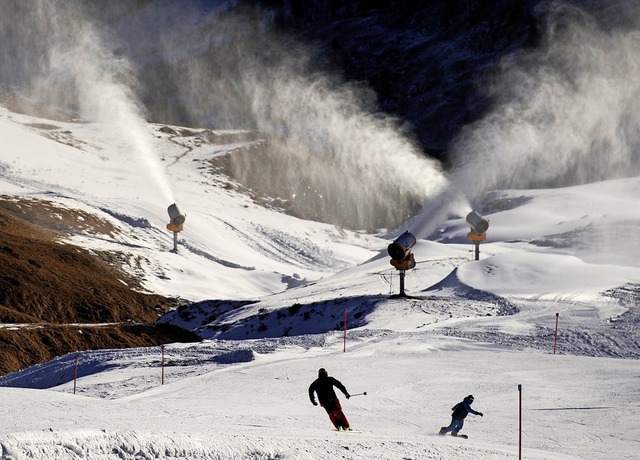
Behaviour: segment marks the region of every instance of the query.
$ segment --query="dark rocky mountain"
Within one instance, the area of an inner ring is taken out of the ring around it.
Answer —
[[[548,26],[550,11],[562,4],[578,6],[607,27],[622,27],[633,25],[640,9],[637,2],[628,0],[494,0],[380,0],[339,1],[335,0],[241,0],[222,13],[223,17],[242,16],[242,20],[205,25],[194,35],[184,35],[183,45],[189,54],[180,56],[173,49],[171,58],[154,58],[135,49],[138,39],[143,36],[157,41],[157,52],[165,51],[162,35],[178,27],[182,11],[205,11],[220,6],[219,0],[195,0],[184,2],[141,0],[113,0],[106,9],[100,0],[90,0],[66,7],[83,9],[86,16],[115,28],[123,41],[118,50],[135,63],[140,86],[136,89],[153,121],[218,128],[239,128],[256,127],[247,122],[247,103],[231,91],[226,99],[211,98],[216,88],[199,76],[184,77],[195,68],[191,60],[198,56],[207,62],[210,80],[237,79],[246,69],[240,61],[247,59],[276,61],[279,49],[262,44],[262,48],[237,50],[232,59],[221,59],[219,45],[204,44],[216,33],[220,42],[224,34],[263,39],[262,29],[274,27],[285,37],[307,44],[307,53],[314,53],[310,67],[340,75],[346,81],[372,89],[377,109],[405,121],[426,152],[446,161],[445,151],[463,126],[479,118],[491,108],[493,101],[483,88],[502,58],[538,45]],[[13,57],[12,65],[0,69],[0,81],[5,84],[28,82],[34,69],[31,53],[39,47],[45,47],[49,31],[41,28],[22,1],[6,0],[14,14],[0,20],[0,54]],[[139,24],[126,21],[137,12],[151,8],[163,8],[174,7],[171,13],[176,21],[150,30],[134,30]],[[32,31],[17,43],[11,37],[24,33],[25,27]],[[190,85],[197,81],[197,88],[184,91],[187,80]],[[210,111],[219,109],[226,113],[213,116]]]
[[[380,110],[407,120],[413,127],[423,148],[439,157],[462,126],[479,117],[490,103],[483,95],[478,85],[484,74],[503,56],[536,43],[539,33],[538,0],[514,1],[388,1],[323,2],[292,2],[268,1],[260,2],[278,11],[277,23],[286,30],[294,29],[308,40],[319,44],[325,57],[350,80],[364,81],[376,91]]]
[[[425,151],[443,160],[449,144],[463,126],[481,117],[493,104],[483,90],[483,80],[490,78],[498,62],[506,56],[538,46],[548,24],[549,11],[561,4],[574,5],[584,10],[607,28],[633,26],[640,10],[638,2],[623,0],[569,0],[562,2],[543,0],[459,0],[445,1],[429,0],[343,1],[259,0],[259,4],[276,12],[275,21],[280,28],[316,44],[332,67],[342,72],[347,80],[365,82],[375,90],[380,110],[397,116],[410,123]]]

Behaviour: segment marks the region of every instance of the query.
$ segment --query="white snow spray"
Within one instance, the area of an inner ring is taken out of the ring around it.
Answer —
[[[22,25],[20,30],[14,29],[9,43],[17,48],[21,62],[13,62],[15,75],[19,80],[16,84],[29,85],[29,89],[41,102],[63,110],[72,110],[79,113],[83,120],[100,122],[111,138],[123,144],[140,164],[140,168],[158,187],[165,204],[174,202],[173,194],[152,147],[144,110],[139,103],[134,91],[136,80],[127,60],[116,55],[111,46],[114,42],[94,25],[83,13],[80,2],[53,2],[46,0],[32,0],[26,5],[16,3],[11,20]]]
[[[494,102],[492,110],[475,123],[465,127],[453,144],[451,150],[453,168],[448,176],[450,183],[444,195],[464,197],[481,208],[484,192],[493,190],[562,187],[640,174],[640,32],[620,3],[610,21],[624,26],[608,27],[604,18],[596,18],[575,7],[552,2],[542,14],[544,32],[539,46],[505,58],[486,80],[486,90]],[[414,234],[418,237],[428,236],[440,223],[430,217],[440,215],[448,205],[440,200],[432,200],[414,221]]]
[[[426,199],[442,186],[444,178],[438,163],[425,157],[407,129],[398,119],[375,111],[375,94],[363,85],[345,83],[335,72],[324,70],[312,48],[274,32],[266,12],[245,11],[241,14],[204,11],[201,3],[191,11],[186,1],[177,6],[167,2],[163,8],[137,15],[138,23],[161,23],[166,26],[146,37],[157,47],[162,47],[163,68],[150,59],[144,73],[153,76],[152,86],[164,80],[179,96],[182,109],[188,119],[216,129],[249,129],[262,135],[263,142],[249,152],[235,152],[229,156],[227,169],[238,181],[263,194],[280,199],[290,213],[351,228],[372,230],[394,226],[415,213]],[[126,39],[131,44],[128,53],[140,55],[141,40]],[[129,26],[119,32],[120,37],[136,31]],[[166,88],[155,88],[154,93],[167,92]]]
[[[131,8],[111,23],[113,35],[107,37],[74,9],[74,2],[33,1],[39,6],[24,25],[39,39],[32,39],[32,47],[49,50],[46,62],[35,60],[45,78],[40,88],[56,88],[56,98],[72,95],[81,111],[110,123],[123,134],[140,157],[151,160],[148,166],[166,196],[170,194],[146,141],[144,112],[137,101],[145,93],[147,106],[171,90],[184,118],[217,129],[250,129],[265,135],[260,148],[229,156],[230,170],[239,181],[282,200],[290,213],[358,229],[394,228],[424,209],[409,222],[416,237],[425,237],[451,215],[464,216],[474,204],[481,208],[484,192],[498,189],[564,186],[640,174],[640,33],[628,19],[624,26],[606,27],[594,17],[572,6],[544,2],[544,33],[538,46],[506,57],[485,81],[493,106],[480,120],[464,128],[450,147],[452,169],[445,175],[436,162],[425,158],[406,127],[398,120],[375,111],[375,94],[362,85],[345,83],[313,49],[274,32],[267,13],[249,11],[237,16],[230,9],[234,2],[212,2],[209,10],[200,2],[160,2],[149,8]],[[138,81],[127,63],[135,62]],[[27,9],[15,0],[15,9]]]
[[[230,12],[235,2],[180,2],[160,1],[140,7],[123,3],[34,1],[27,7],[14,0],[25,28],[20,38],[28,37],[28,46],[22,46],[21,55],[32,57],[16,63],[41,98],[58,107],[72,107],[86,118],[100,121],[118,132],[158,184],[168,204],[175,200],[149,146],[141,99],[151,111],[164,104],[159,97],[170,92],[181,107],[163,107],[180,113],[189,124],[217,129],[248,129],[261,134],[263,140],[256,148],[229,154],[228,174],[258,193],[279,199],[290,214],[356,229],[377,230],[396,226],[415,213],[446,181],[438,163],[423,156],[410,131],[400,120],[375,111],[375,94],[365,86],[347,83],[333,71],[324,70],[314,49],[274,32],[268,13],[244,9],[242,15]],[[100,17],[89,11],[92,5],[98,5]],[[42,49],[46,52],[42,59],[34,59]],[[152,111],[154,119],[163,118],[161,113]]]

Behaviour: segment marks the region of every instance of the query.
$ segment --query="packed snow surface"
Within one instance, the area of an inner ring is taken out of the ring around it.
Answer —
[[[418,265],[405,278],[406,297],[399,297],[399,279],[385,252],[391,237],[347,231],[324,224],[297,219],[257,205],[203,167],[207,159],[236,147],[207,145],[184,150],[154,125],[147,126],[166,176],[187,218],[174,253],[171,233],[166,230],[168,204],[131,154],[102,138],[98,124],[56,123],[56,129],[38,127],[38,120],[1,109],[0,134],[3,139],[0,192],[11,199],[44,198],[62,207],[84,210],[116,226],[111,236],[80,232],[66,242],[93,249],[123,252],[147,290],[184,299],[185,309],[161,319],[198,331],[205,340],[197,344],[169,344],[163,349],[103,350],[73,354],[1,378],[0,439],[3,459],[210,459],[402,458],[407,459],[515,458],[519,449],[519,412],[521,408],[523,458],[552,459],[636,458],[640,440],[638,370],[637,296],[640,271],[634,264],[640,249],[616,233],[640,222],[638,177],[557,190],[505,191],[491,198],[503,208],[487,215],[491,225],[476,262],[463,217],[447,220],[431,238],[419,241],[413,249]],[[336,433],[323,410],[310,404],[306,390],[323,366],[353,393],[366,393],[341,402],[356,433]],[[450,422],[451,407],[469,393],[484,417],[468,416],[463,431],[470,439],[437,436],[438,429]],[[554,355],[556,319],[560,326]]]

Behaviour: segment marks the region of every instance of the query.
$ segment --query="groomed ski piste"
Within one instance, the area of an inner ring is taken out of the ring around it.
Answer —
[[[500,192],[500,202],[515,205],[487,215],[492,225],[476,262],[463,217],[443,222],[435,238],[420,240],[413,249],[418,267],[406,273],[406,297],[398,297],[398,275],[385,252],[389,238],[346,231],[256,206],[243,194],[216,185],[221,178],[204,174],[198,163],[210,153],[231,147],[204,146],[184,154],[153,125],[148,127],[184,202],[189,203],[187,224],[174,254],[163,205],[155,200],[153,182],[144,188],[133,158],[100,141],[96,124],[55,124],[66,136],[100,148],[100,155],[52,140],[32,118],[2,109],[0,119],[3,149],[2,194],[17,200],[43,198],[61,207],[89,212],[118,228],[111,236],[78,233],[67,242],[96,250],[119,250],[139,263],[130,269],[141,277],[147,290],[181,297],[187,306],[161,319],[198,331],[205,340],[198,344],[166,344],[163,382],[160,348],[79,352],[0,378],[0,441],[3,459],[313,459],[333,457],[355,459],[508,459],[519,454],[519,397],[522,401],[522,453],[529,459],[635,459],[640,439],[638,371],[637,295],[640,271],[633,263],[639,250],[629,233],[614,235],[640,219],[636,204],[640,179],[628,178],[563,189]],[[310,404],[306,390],[323,366],[353,393],[368,392],[341,403],[357,435],[335,432],[323,410]],[[450,408],[468,394],[476,396],[474,405],[485,417],[468,416],[462,432],[471,436],[466,440],[436,434],[450,419]],[[556,312],[559,320],[557,352],[553,354]],[[283,279],[301,279],[300,286],[287,289]],[[522,226],[525,216],[535,216],[535,226]],[[76,355],[79,363],[75,395],[73,374]],[[286,262],[273,259],[273,253],[286,255]],[[342,322],[346,310],[348,328],[345,336]],[[37,153],[44,150],[51,153],[43,160]],[[71,163],[76,174],[64,174]]]

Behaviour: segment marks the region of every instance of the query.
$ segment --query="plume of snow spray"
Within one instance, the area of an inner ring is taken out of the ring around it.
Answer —
[[[190,118],[219,129],[245,128],[259,131],[265,138],[262,148],[245,155],[235,153],[229,158],[230,168],[240,182],[290,202],[289,211],[307,218],[314,218],[352,228],[369,230],[398,224],[417,211],[426,199],[442,186],[444,178],[438,163],[425,157],[408,131],[395,118],[375,112],[375,95],[366,87],[346,83],[331,72],[320,69],[313,51],[300,43],[275,33],[270,25],[266,14],[215,14],[205,19],[200,9],[199,19],[172,24],[157,42],[162,43],[165,58],[171,63],[171,77],[167,79],[178,91],[182,109]],[[191,17],[185,3],[181,3],[178,11],[172,10],[171,17]],[[154,73],[155,85],[161,79]]]
[[[133,91],[136,85],[136,80],[127,60],[116,56],[109,45],[115,41],[107,37],[83,14],[80,2],[52,2],[45,0],[33,0],[26,9],[17,4],[14,20],[23,20],[31,26],[12,37],[12,43],[33,60],[36,65],[30,66],[23,62],[17,64],[16,74],[28,76],[22,83],[30,83],[33,91],[40,100],[63,109],[71,109],[79,112],[84,119],[101,122],[105,128],[112,131],[113,138],[125,143],[125,145],[140,163],[141,169],[145,171],[160,189],[166,204],[174,201],[170,186],[152,149],[144,112]],[[40,59],[35,59],[38,52]]]
[[[618,177],[637,175],[640,171],[640,66],[640,31],[626,28],[605,31],[594,18],[573,7],[556,4],[547,14],[547,28],[540,47],[505,60],[487,90],[496,103],[494,110],[477,123],[467,128],[456,141],[453,151],[456,167],[451,181],[471,195],[488,189],[563,186],[574,185]]]
[[[629,26],[607,29],[595,18],[575,7],[552,2],[541,14],[546,26],[539,46],[504,59],[487,81],[487,89],[494,102],[494,108],[477,122],[465,128],[453,143],[451,150],[453,168],[448,176],[450,183],[444,195],[463,196],[479,205],[485,191],[513,188],[560,187],[640,174],[640,29]],[[439,224],[428,217],[444,214],[448,205],[440,200],[432,200],[415,220],[414,236],[426,237]],[[624,15],[623,5],[618,5],[618,14]]]
[[[192,122],[215,128],[256,130],[263,134],[266,142],[252,155],[235,154],[230,156],[231,170],[240,182],[286,201],[291,213],[353,228],[369,230],[393,226],[413,215],[428,198],[446,182],[437,162],[425,158],[408,130],[397,120],[375,111],[375,95],[364,86],[347,84],[331,72],[321,70],[313,51],[297,42],[274,33],[268,14],[245,10],[241,16],[229,13],[235,2],[212,3],[206,6],[199,2],[161,2],[154,8],[132,8],[109,25],[117,27],[110,37],[95,25],[101,21],[81,13],[82,2],[54,2],[34,0],[35,9],[16,4],[35,35],[22,34],[31,41],[21,49],[33,57],[39,48],[48,51],[36,68],[23,60],[18,67],[51,102],[78,110],[86,117],[99,120],[116,129],[147,166],[169,203],[174,201],[147,141],[143,112],[137,101],[146,94],[145,103],[153,109],[163,105],[155,95],[170,92],[180,104],[170,108]],[[101,14],[110,18],[109,4],[100,2]],[[134,79],[129,63],[135,61],[139,80]]]

